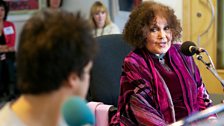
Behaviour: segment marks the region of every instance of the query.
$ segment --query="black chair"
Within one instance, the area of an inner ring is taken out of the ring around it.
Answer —
[[[100,47],[99,52],[94,62],[94,64],[92,70],[90,84],[89,93],[87,97],[88,101],[93,101],[102,102],[105,104],[112,105],[116,107],[117,107],[117,103],[119,94],[120,86],[120,81],[121,69],[124,58],[131,50],[131,48],[123,39],[123,38],[122,34],[113,34],[111,35],[106,35],[98,37],[96,39],[99,44]]]

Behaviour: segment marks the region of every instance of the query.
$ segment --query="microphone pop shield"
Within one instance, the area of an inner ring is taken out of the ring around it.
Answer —
[[[95,118],[92,112],[88,106],[87,105],[85,100],[79,97],[75,97],[75,96],[67,99],[65,103],[63,104],[62,109],[62,113],[66,123],[69,125],[67,126],[82,126],[87,124],[92,125],[94,125],[95,121]]]
[[[196,49],[190,47],[196,47],[195,43],[194,43],[190,41],[187,41],[185,42],[181,45],[181,52],[185,55],[190,56],[194,55],[197,51]]]

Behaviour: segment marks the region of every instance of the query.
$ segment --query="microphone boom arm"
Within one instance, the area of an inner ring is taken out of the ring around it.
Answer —
[[[215,68],[210,56],[208,54],[206,50],[204,51],[209,58],[210,63],[209,61],[208,63],[204,61],[202,56],[198,54],[197,55],[197,59],[199,60],[204,64],[205,64],[207,69],[219,80],[224,90],[224,81],[218,74]]]

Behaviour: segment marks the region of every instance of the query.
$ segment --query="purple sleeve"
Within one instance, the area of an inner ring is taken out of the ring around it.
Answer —
[[[186,64],[187,67],[188,65],[188,69],[193,76],[194,79],[197,85],[197,99],[199,107],[199,110],[203,110],[211,106],[212,106],[212,101],[209,97],[209,95],[203,82],[202,83],[202,79],[200,73],[200,72],[193,58],[194,57],[188,56],[183,55],[180,51],[180,45],[175,45],[175,46],[180,53],[182,57]]]
[[[130,106],[133,113],[135,117],[135,118],[139,124],[140,125],[146,125],[161,126],[165,126],[167,125],[164,120],[161,116],[161,114],[153,107],[147,102],[145,98],[138,94],[137,95],[133,95],[130,100]]]
[[[130,100],[125,102],[129,102],[125,105],[125,112],[129,117],[131,120],[135,120],[137,121],[139,125],[148,125],[163,126],[167,125],[165,122],[163,117],[161,113],[159,113],[156,103],[155,99],[153,98],[153,94],[150,88],[151,86],[152,79],[153,79],[149,69],[144,61],[140,59],[136,60],[134,59],[136,58],[130,58],[130,57],[125,60],[123,68],[123,72],[121,78],[121,92],[124,94],[128,94],[127,92],[131,90],[134,92],[130,97]],[[127,97],[124,98],[127,100]]]
[[[209,95],[203,82],[202,81],[199,71],[196,65],[195,66],[195,77],[198,84],[198,90],[197,99],[199,106],[199,110],[201,111],[207,109],[207,108],[212,106],[212,101],[209,97]],[[217,117],[217,115],[215,114],[211,115],[206,119],[211,119],[209,118],[213,119]]]
[[[209,97],[209,95],[203,82],[202,81],[202,80],[199,69],[198,68],[194,62],[192,58],[192,63],[194,70],[193,69],[194,73],[194,77],[197,84],[197,91],[198,89],[197,98],[199,106],[199,109],[202,110],[203,110],[211,106],[212,106],[212,101]]]

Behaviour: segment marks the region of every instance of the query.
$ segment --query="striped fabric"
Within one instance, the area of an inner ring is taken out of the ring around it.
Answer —
[[[121,125],[132,126],[130,125],[164,126],[171,123],[176,121],[175,111],[172,99],[167,85],[161,75],[156,68],[151,56],[147,50],[148,49],[136,49],[127,56],[124,60],[122,70],[123,70],[120,81],[120,94],[118,104],[118,111],[111,121],[111,125]],[[173,68],[177,75],[180,81],[178,82],[181,86],[183,94],[183,101],[189,115],[198,111],[203,110],[212,105],[211,101],[203,83],[198,69],[192,57],[188,57],[183,55],[180,51],[180,45],[175,44],[171,46],[168,52],[171,67]]]

